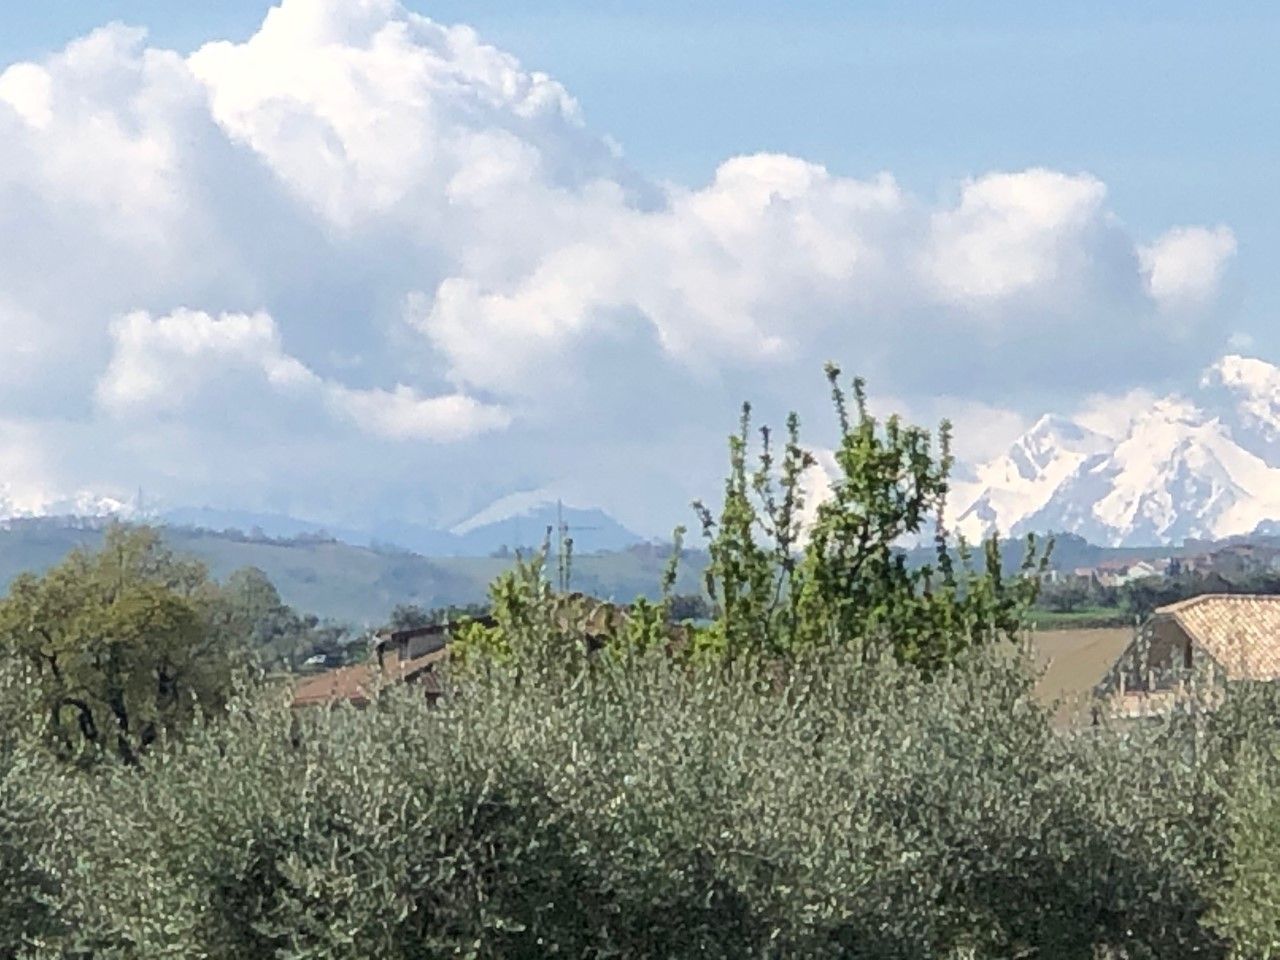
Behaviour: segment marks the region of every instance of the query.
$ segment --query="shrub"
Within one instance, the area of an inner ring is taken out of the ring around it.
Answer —
[[[1135,727],[1055,734],[1022,666],[996,654],[973,655],[927,682],[912,668],[839,650],[800,659],[766,679],[746,663],[693,671],[660,654],[605,655],[565,683],[519,681],[493,665],[433,709],[406,690],[388,690],[371,709],[292,713],[277,699],[240,695],[218,723],[198,722],[182,743],[163,743],[138,768],[116,765],[62,781],[60,847],[39,861],[58,876],[59,947],[75,955],[253,957],[968,957],[1050,956],[1058,958],[1222,956],[1224,927],[1206,923],[1230,849],[1219,813],[1242,750],[1236,720],[1183,716]]]
[[[1237,739],[1239,754],[1225,810],[1230,849],[1213,925],[1233,943],[1233,957],[1266,959],[1280,956],[1280,734],[1275,725],[1280,713],[1280,689],[1264,687],[1237,696],[1229,726],[1245,734]]]
[[[60,771],[51,764],[44,748],[46,725],[39,709],[31,671],[11,662],[0,665],[0,958],[14,958],[52,937],[61,927],[55,906],[59,885],[56,873],[46,868],[45,857],[59,839]]]
[[[829,497],[817,505],[806,525],[806,474],[818,466],[813,454],[800,444],[798,417],[790,415],[780,457],[767,427],[761,429],[758,464],[748,465],[752,408],[744,404],[738,433],[729,439],[729,472],[718,519],[702,503],[695,503],[711,556],[705,578],[715,620],[702,639],[731,657],[744,653],[783,655],[832,644],[861,648],[867,655],[884,650],[927,671],[943,667],[971,645],[1014,636],[1022,627],[1048,559],[1029,538],[1020,576],[1005,581],[997,538],[983,543],[983,569],[975,571],[965,542],[953,546],[943,518],[952,463],[949,423],[940,424],[936,443],[928,431],[890,416],[882,425],[869,414],[863,380],[854,378],[852,411],[837,368],[828,364],[827,373],[839,430]],[[935,563],[912,568],[901,548],[904,539],[920,536],[932,523]]]

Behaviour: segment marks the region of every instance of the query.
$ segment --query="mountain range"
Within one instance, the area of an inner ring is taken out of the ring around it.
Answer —
[[[562,523],[577,552],[617,551],[645,540],[598,508],[566,504],[542,491],[516,493],[502,498],[473,515],[445,529],[398,520],[376,521],[358,527],[322,523],[281,514],[208,507],[147,508],[136,498],[129,501],[83,494],[71,499],[19,505],[0,488],[0,521],[45,516],[90,522],[109,517],[152,522],[171,527],[213,531],[235,530],[261,537],[284,539],[303,537],[333,538],[350,544],[394,547],[433,557],[483,557],[505,550],[535,547],[542,543],[548,528],[558,528]]]
[[[1111,547],[1175,545],[1189,539],[1214,540],[1243,535],[1280,533],[1280,368],[1261,360],[1230,354],[1206,369],[1191,390],[1145,401],[1134,412],[1113,419],[1125,425],[1102,432],[1080,419],[1052,414],[1042,417],[1004,453],[990,461],[956,471],[951,510],[955,528],[974,541],[996,531],[1003,536],[1050,532],[1075,534],[1094,544]],[[391,518],[348,528],[283,515],[206,507],[158,509],[88,493],[56,502],[17,502],[0,483],[0,518],[49,515],[93,517],[114,515],[191,528],[244,531],[276,538],[323,535],[350,543],[392,546],[435,557],[478,557],[541,543],[547,528],[565,524],[578,552],[616,551],[645,541],[605,512],[592,506],[563,504],[544,490],[511,493],[452,526],[434,527]],[[823,463],[817,473],[827,480],[835,465]],[[812,491],[815,504],[827,487],[820,482]]]
[[[1071,532],[1102,546],[1140,546],[1274,532],[1280,527],[1280,368],[1260,360],[1230,354],[1209,367],[1192,390],[1156,399],[1134,413],[1123,428],[1106,435],[1071,418],[1051,415],[1043,417],[1002,455],[972,470],[968,483],[957,484],[956,528],[972,539],[995,532],[1016,535],[1046,531]]]

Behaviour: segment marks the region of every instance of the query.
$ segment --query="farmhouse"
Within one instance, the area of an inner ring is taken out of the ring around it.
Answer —
[[[374,636],[368,662],[325,671],[302,679],[295,689],[293,703],[295,707],[329,704],[344,701],[360,706],[367,704],[378,687],[393,683],[409,683],[421,686],[430,699],[439,698],[441,689],[438,667],[448,659],[448,646],[453,625],[448,623],[397,631],[382,631]],[[477,618],[474,622],[492,624],[492,618]]]
[[[379,687],[394,683],[410,683],[421,687],[428,698],[434,700],[441,695],[442,689],[437,667],[448,659],[448,649],[443,647],[435,651],[409,660],[391,659],[342,667],[303,678],[294,689],[293,707],[329,705],[344,701],[363,707],[374,697]]]
[[[296,708],[345,701],[361,706],[368,703],[379,687],[392,683],[409,683],[421,686],[431,700],[437,699],[442,693],[439,669],[449,658],[449,645],[456,624],[446,623],[399,631],[381,631],[373,639],[368,662],[334,669],[302,678],[296,684],[293,703]],[[555,598],[552,627],[565,635],[579,637],[589,653],[601,647],[626,624],[631,614],[631,607],[598,599],[576,591]],[[664,630],[668,644],[672,649],[689,643],[690,631],[686,624],[668,623]],[[468,623],[493,626],[497,620],[487,617],[466,618]]]
[[[1205,681],[1210,688],[1241,681],[1270,682],[1280,680],[1280,596],[1237,594],[1212,594],[1199,596],[1158,608],[1138,631],[1097,691],[1124,713],[1133,713],[1171,699],[1195,680]]]
[[[1138,580],[1165,575],[1169,565],[1167,561],[1145,561],[1112,560],[1101,563],[1096,566],[1075,568],[1072,575],[1076,578],[1095,582],[1102,587],[1117,587]]]
[[[451,638],[452,631],[456,624],[444,623],[396,631],[382,631],[375,635],[373,645],[373,656],[380,664],[390,660],[411,661],[444,648]],[[468,618],[468,622],[491,626],[495,622],[492,617]]]

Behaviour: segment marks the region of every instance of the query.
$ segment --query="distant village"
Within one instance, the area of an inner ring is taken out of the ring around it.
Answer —
[[[1256,543],[1232,543],[1207,548],[1201,553],[1177,554],[1155,559],[1112,559],[1090,566],[1082,566],[1067,570],[1049,570],[1045,575],[1046,582],[1054,583],[1082,581],[1102,587],[1120,587],[1132,582],[1155,577],[1175,578],[1183,576],[1215,574],[1230,580],[1261,574],[1280,572],[1280,546]]]

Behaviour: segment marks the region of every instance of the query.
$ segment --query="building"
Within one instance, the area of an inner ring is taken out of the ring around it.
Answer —
[[[390,658],[383,662],[375,661],[343,667],[301,678],[295,687],[292,705],[296,708],[329,705],[346,702],[359,706],[367,705],[380,687],[398,683],[408,683],[420,686],[429,699],[437,699],[443,690],[437,668],[448,659],[448,649],[443,647],[435,651],[409,660]]]
[[[1101,563],[1094,567],[1082,567],[1072,571],[1075,577],[1092,581],[1103,587],[1117,587],[1139,580],[1166,575],[1170,562],[1141,560],[1134,561],[1120,560],[1112,560]]]
[[[366,705],[379,687],[394,683],[408,683],[421,686],[430,699],[437,699],[442,691],[438,669],[448,658],[448,644],[454,624],[447,623],[397,631],[382,631],[373,637],[368,662],[333,669],[302,678],[295,688],[293,706],[298,707],[348,702],[360,706]],[[471,621],[492,625],[492,618],[476,618]]]
[[[422,686],[430,699],[437,699],[443,691],[439,668],[448,661],[450,644],[456,624],[445,623],[398,631],[381,631],[372,638],[368,662],[329,670],[299,679],[295,689],[293,705],[299,707],[346,701],[362,706],[368,703],[379,687],[394,683],[410,683]],[[632,608],[575,592],[555,596],[551,610],[551,628],[566,637],[577,637],[589,654],[603,646],[627,624]],[[690,643],[691,631],[687,624],[668,623],[663,630],[670,650]],[[494,626],[497,621],[492,617],[468,617],[466,623]]]
[[[384,630],[374,636],[372,644],[372,657],[381,663],[391,657],[401,661],[413,660],[444,648],[451,638],[452,632],[457,625],[452,622],[394,631]],[[491,626],[495,622],[492,617],[467,618],[467,622]]]
[[[1245,681],[1266,682],[1280,681],[1280,596],[1244,594],[1206,594],[1158,608],[1140,628],[1097,691],[1122,713],[1131,715],[1145,707],[1161,707],[1196,684],[1202,691],[1220,689],[1223,684]]]

